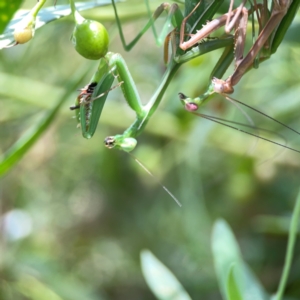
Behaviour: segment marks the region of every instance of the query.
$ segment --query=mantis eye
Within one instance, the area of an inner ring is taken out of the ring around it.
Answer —
[[[105,27],[100,23],[96,21],[89,20],[83,19],[82,23],[76,23],[72,36],[72,41],[74,45],[77,52],[85,58],[93,60],[97,60],[105,56],[108,50],[109,40],[109,36],[107,31]]]
[[[104,143],[106,147],[110,149],[114,148],[122,150],[128,152],[132,151],[135,147],[137,143],[136,139],[129,137],[127,137],[125,138],[119,135],[117,136],[110,136],[105,138]]]
[[[108,147],[106,148],[110,149],[114,148],[115,144],[115,138],[112,136],[108,136],[110,137],[106,137],[104,141],[105,147]]]

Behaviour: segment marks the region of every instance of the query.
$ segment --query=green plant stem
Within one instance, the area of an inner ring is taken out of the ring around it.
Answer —
[[[68,1],[70,2],[71,13],[72,13],[74,20],[76,24],[80,24],[85,20],[78,12],[75,5],[73,0]]]
[[[75,18],[76,8],[74,3],[73,0],[68,1],[70,2],[70,6],[73,17]]]
[[[35,6],[34,6],[30,12],[30,13],[32,16],[36,17],[38,13],[43,6],[45,4],[46,0],[39,0]]]
[[[298,229],[298,225],[300,214],[300,192],[299,192],[294,209],[290,226],[288,241],[287,252],[286,254],[284,267],[279,286],[276,295],[275,299],[277,300],[281,300],[283,295],[284,291],[287,281],[292,261],[294,250]]]

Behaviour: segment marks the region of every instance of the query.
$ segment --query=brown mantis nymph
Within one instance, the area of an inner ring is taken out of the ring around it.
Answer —
[[[188,110],[196,110],[207,97],[214,93],[229,94],[233,93],[234,87],[241,79],[244,75],[252,66],[257,57],[262,61],[268,58],[271,54],[275,52],[278,46],[278,41],[273,49],[270,41],[277,41],[276,36],[284,35],[286,28],[283,33],[281,23],[285,16],[286,17],[284,21],[290,24],[299,6],[299,1],[295,0],[273,0],[273,4],[270,17],[266,23],[262,25],[261,17],[267,15],[267,3],[261,4],[255,3],[250,13],[255,12],[259,18],[260,32],[255,42],[246,55],[243,55],[245,44],[247,20],[248,20],[248,10],[244,7],[246,0],[236,9],[232,11],[233,0],[231,0],[229,11],[220,17],[213,20],[206,25],[189,39],[184,42],[184,32],[185,20],[182,24],[180,32],[180,40],[179,47],[184,50],[189,49],[220,27],[225,26],[225,32],[229,33],[234,27],[235,31],[235,45],[234,49],[235,67],[233,74],[224,80],[213,77],[210,85],[206,93],[194,99],[188,98],[180,93],[180,98],[184,101]],[[268,51],[268,56],[263,56],[259,57],[259,52],[265,47]],[[286,16],[289,11],[290,16]]]

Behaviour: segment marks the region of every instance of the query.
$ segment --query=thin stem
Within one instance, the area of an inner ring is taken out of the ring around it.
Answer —
[[[85,20],[78,12],[74,3],[74,0],[69,0],[72,14],[75,22],[76,24],[80,24]]]
[[[73,17],[75,18],[76,8],[73,0],[68,1],[70,2],[70,5]]]
[[[147,10],[147,12],[149,20],[151,20],[152,16],[150,7],[149,2],[149,0],[144,0]],[[155,27],[154,22],[151,22],[151,25],[152,31],[156,41],[158,40],[158,37],[157,32]]]
[[[30,12],[30,14],[34,16],[35,17],[36,17],[39,11],[42,7],[45,4],[46,0],[41,0],[37,2],[37,3]]]
[[[129,136],[134,137],[138,136],[143,130],[147,123],[149,119],[156,110],[161,101],[166,90],[173,77],[178,69],[183,63],[188,61],[193,58],[197,57],[213,50],[223,47],[229,43],[233,43],[231,37],[229,40],[225,39],[218,43],[217,41],[209,42],[205,43],[193,48],[193,53],[192,58],[186,58],[182,60],[180,59],[182,56],[177,57],[177,59],[171,60],[165,72],[160,84],[155,93],[147,104],[143,107],[143,112],[135,121],[124,133],[125,136]]]
[[[166,3],[161,4],[155,11],[149,20],[143,28],[132,41],[127,44],[125,38],[122,28],[121,22],[119,17],[117,11],[115,0],[112,0],[112,4],[114,11],[118,29],[120,37],[123,47],[126,51],[130,51],[133,47],[148,29],[152,27],[153,31],[156,41],[157,45],[161,45],[169,29],[172,24],[173,16],[176,20],[176,18],[180,17],[181,13],[179,12],[178,5],[174,4],[170,5]],[[159,38],[157,36],[154,25],[155,20],[161,15],[164,11],[169,12],[167,19]],[[147,5],[147,10],[149,15],[149,5]],[[178,20],[181,21],[181,19]]]
[[[285,289],[288,278],[289,273],[291,266],[294,250],[298,229],[298,226],[300,214],[300,192],[299,192],[294,209],[290,226],[288,241],[287,250],[283,272],[281,278],[275,300],[281,300]]]

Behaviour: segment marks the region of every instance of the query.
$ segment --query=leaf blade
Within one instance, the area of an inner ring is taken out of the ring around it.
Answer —
[[[228,276],[231,266],[235,264],[235,278],[238,288],[241,293],[244,300],[256,299],[261,300],[269,299],[269,295],[265,291],[255,276],[244,261],[243,261],[238,244],[229,226],[225,220],[220,219],[216,221],[213,228],[212,241],[212,247],[215,267],[220,288],[222,294],[224,299],[230,299],[228,294],[227,287]]]
[[[7,25],[10,21],[15,13],[19,8],[21,5],[23,1],[24,0],[20,0],[8,1],[0,0],[0,34],[2,34],[5,29]]]
[[[78,70],[76,75],[74,75],[73,80],[66,84],[66,91],[58,100],[54,107],[46,113],[44,117],[40,122],[29,129],[26,133],[22,135],[20,139],[13,144],[0,158],[0,177],[4,175],[23,157],[39,138],[48,128],[52,123],[63,103],[68,99],[68,95],[77,87],[79,83],[84,77],[88,71],[85,66],[84,71],[81,69]]]
[[[148,285],[157,298],[163,300],[170,300],[168,299],[177,300],[192,300],[188,294],[184,289],[180,283],[170,270],[164,265],[148,250],[143,250],[141,253],[141,257],[142,271],[145,279]]]

